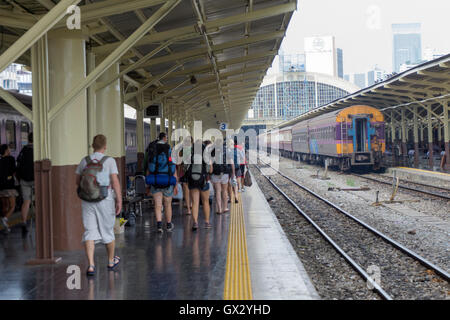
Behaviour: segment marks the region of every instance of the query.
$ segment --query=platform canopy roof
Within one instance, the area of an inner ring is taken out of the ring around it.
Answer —
[[[279,128],[287,127],[299,121],[310,119],[322,114],[339,110],[354,105],[368,105],[379,109],[390,118],[392,117],[395,121],[400,121],[402,108],[406,118],[412,118],[414,113],[412,108],[414,105],[423,107],[426,105],[431,105],[431,110],[434,114],[434,119],[440,118],[443,113],[442,101],[450,101],[450,54],[422,64],[368,87],[331,102],[318,108],[312,110],[288,121],[282,123],[277,126]],[[422,109],[422,114],[427,112]]]
[[[182,109],[196,120],[204,120],[204,126],[215,127],[221,122],[227,122],[233,128],[239,128],[269,67],[278,51],[293,12],[297,6],[297,1],[292,0],[88,0],[78,1],[64,1],[80,6],[82,32],[86,37],[88,48],[96,54],[96,66],[108,59],[110,54],[131,38],[138,40],[133,45],[120,53],[121,74],[124,78],[126,90],[125,103],[137,108],[161,101],[177,110]],[[18,38],[29,30],[62,0],[0,0],[0,54],[15,43]],[[152,28],[141,37],[136,38],[136,31],[159,13],[159,18]],[[51,28],[72,32],[66,26],[67,14],[57,22],[51,24]],[[30,65],[30,54],[28,50],[14,61]],[[108,84],[97,83],[97,90]]]

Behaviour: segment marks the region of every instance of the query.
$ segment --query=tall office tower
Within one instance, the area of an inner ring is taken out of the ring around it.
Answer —
[[[337,51],[335,45],[335,41],[333,36],[318,36],[316,37],[306,37],[304,40],[304,44],[306,59],[306,71],[309,72],[321,73],[337,77],[338,70],[337,63]]]
[[[344,78],[343,63],[343,50],[339,48],[337,48],[337,76],[340,78]]]
[[[361,74],[354,74],[354,84],[360,87],[361,88],[365,88],[366,86],[366,75],[363,73],[359,73]]]
[[[413,64],[417,63],[422,60],[421,39],[421,23],[406,23],[404,24],[392,24],[393,38],[393,68],[395,72],[399,72],[401,64]]]

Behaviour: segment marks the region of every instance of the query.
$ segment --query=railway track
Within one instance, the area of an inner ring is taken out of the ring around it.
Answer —
[[[398,187],[402,189],[412,191],[418,193],[429,195],[442,199],[446,200],[450,200],[450,190],[446,188],[434,186],[430,186],[425,184],[407,181],[400,179],[401,183]],[[379,177],[377,178],[367,175],[363,175],[352,173],[351,175],[361,178],[369,180],[375,182],[388,185],[392,185],[392,179],[390,182],[388,177],[384,178]],[[418,187],[413,187],[413,185],[421,187],[422,189],[416,188]]]
[[[268,166],[278,174],[268,177],[259,166],[254,165],[270,183],[318,232],[364,279],[372,284],[374,290],[384,299],[416,299],[438,293],[441,299],[447,298],[444,294],[448,294],[450,277],[449,273],[360,220],[331,202],[272,167]],[[381,286],[367,272],[372,266],[379,267],[381,274]],[[425,275],[432,276],[431,281],[423,281]],[[301,193],[297,192],[300,187]]]

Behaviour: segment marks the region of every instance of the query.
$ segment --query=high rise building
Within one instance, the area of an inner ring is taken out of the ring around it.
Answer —
[[[422,60],[421,37],[421,23],[407,23],[405,24],[392,24],[393,40],[393,68],[395,72],[400,72],[400,66],[403,64],[416,64]]]
[[[325,74],[335,77],[337,77],[338,71],[338,64],[337,51],[335,45],[335,40],[333,36],[319,36],[315,37],[306,37],[304,40],[304,44],[306,59],[306,72],[313,72]]]
[[[361,88],[365,88],[366,86],[366,75],[364,73],[360,73],[358,74],[354,74],[354,84]]]
[[[342,79],[344,77],[343,64],[343,50],[339,48],[337,48],[337,76]]]
[[[305,54],[286,54],[282,52],[281,52],[279,56],[279,71],[282,72],[303,72],[306,70],[305,65]]]

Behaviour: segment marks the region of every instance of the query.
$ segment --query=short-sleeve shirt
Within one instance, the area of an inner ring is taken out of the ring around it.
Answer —
[[[112,174],[118,174],[118,170],[116,162],[113,157],[109,157],[103,164],[103,171],[101,172],[106,172],[109,176]],[[76,170],[76,174],[80,175],[87,164],[85,160],[85,158],[83,158],[78,166]],[[104,154],[99,152],[94,153],[89,156],[93,160],[101,161],[101,159],[105,156]],[[108,200],[114,199],[114,198],[112,186],[111,183],[108,189],[108,195],[106,199],[110,199]]]

